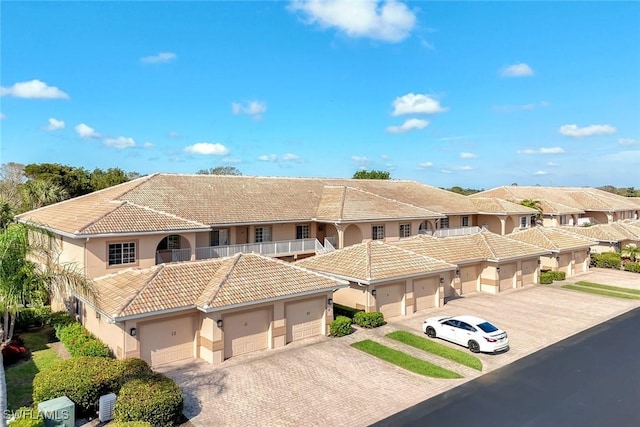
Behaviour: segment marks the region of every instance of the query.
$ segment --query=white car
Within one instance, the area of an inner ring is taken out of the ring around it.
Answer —
[[[466,347],[473,353],[484,352],[497,352],[507,349],[509,345],[507,333],[485,320],[474,316],[466,315],[446,317],[435,317],[427,318],[423,323],[423,332],[431,338],[441,338]]]

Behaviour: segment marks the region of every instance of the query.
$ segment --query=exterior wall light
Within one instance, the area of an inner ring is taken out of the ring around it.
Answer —
[[[500,272],[500,267],[496,267],[496,272]]]
[[[137,330],[134,326],[132,329],[131,327],[129,331],[130,335],[130,336],[135,337],[137,333]]]
[[[333,299],[332,298],[328,298],[327,302],[329,307],[332,306],[333,302]]]
[[[371,291],[371,295],[375,297],[377,293],[375,289]]]
[[[460,275],[460,269],[456,269],[455,271],[455,275],[458,276]]]
[[[440,277],[439,282],[440,284],[444,284],[445,281],[443,277]]]
[[[218,328],[222,328],[223,326],[223,321],[222,319],[218,319],[216,323]]]

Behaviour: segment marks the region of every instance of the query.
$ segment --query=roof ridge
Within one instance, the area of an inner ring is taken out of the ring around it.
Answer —
[[[421,254],[403,247],[395,245],[391,245],[387,244],[387,246],[392,247],[395,249],[400,250],[413,255],[423,258],[428,261],[436,260],[437,261],[443,262],[448,264],[452,264],[442,259],[433,257],[426,255]]]
[[[124,312],[133,302],[152,282],[160,273],[167,266],[164,264],[160,264],[156,271],[151,276],[143,285],[135,292],[133,294],[121,307],[119,314]]]
[[[127,200],[123,203],[133,206],[149,211],[177,219],[197,225],[206,227],[210,227],[209,224],[200,223],[200,222],[184,218],[174,214],[159,210],[152,208],[152,207],[140,205],[136,203]]]
[[[359,192],[389,201],[407,206],[410,206],[414,208],[429,212],[433,214],[444,215],[443,213],[439,212],[409,203],[386,197],[363,189],[347,186],[344,188],[349,188]]]
[[[75,232],[79,232],[88,228],[92,226],[108,216],[119,210],[123,206],[126,204],[126,201],[116,200],[110,200],[109,203],[119,203],[119,205],[115,207],[115,209],[109,211],[100,216],[94,220],[90,222],[80,229]]]
[[[208,298],[206,302],[205,307],[210,306],[211,304],[216,298],[219,294],[222,288],[228,279],[241,258],[242,258],[243,254],[244,253],[240,252],[232,257],[233,261],[229,267],[226,273],[215,290],[214,295],[210,298]],[[203,292],[207,289],[208,285],[212,283],[209,281]]]
[[[366,270],[365,272],[367,281],[371,281],[371,275],[372,253],[371,248],[372,242],[375,242],[375,240],[371,240],[373,241],[368,242],[365,247],[366,251]]]
[[[341,221],[344,216],[344,211],[346,199],[346,191],[347,187],[346,186],[342,186],[342,196],[340,206],[339,217],[337,218]]]

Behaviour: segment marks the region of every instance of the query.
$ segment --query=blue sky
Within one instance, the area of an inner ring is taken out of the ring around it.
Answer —
[[[313,1],[195,2],[1,2],[0,161],[26,163],[56,162],[90,169],[116,167],[145,174],[157,172],[194,173],[200,169],[225,165],[237,167],[244,175],[334,177],[350,177],[359,169],[389,170],[393,178],[415,180],[436,186],[486,189],[501,185],[640,186],[640,2],[430,2],[317,0]]]

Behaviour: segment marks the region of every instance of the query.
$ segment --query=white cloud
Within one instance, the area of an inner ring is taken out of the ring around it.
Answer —
[[[161,52],[155,55],[140,58],[140,62],[148,64],[166,63],[173,61],[177,59],[177,55],[172,52]]]
[[[574,124],[568,124],[560,127],[559,132],[563,135],[575,138],[580,138],[589,136],[602,135],[607,135],[616,133],[617,129],[614,127],[607,124],[601,125],[591,125],[581,128]]]
[[[218,156],[221,155],[225,155],[229,153],[229,149],[222,144],[218,143],[201,142],[185,147],[184,150],[185,152],[193,154],[208,155],[214,155]]]
[[[474,167],[467,165],[463,165],[465,166],[461,166],[455,167],[456,170],[465,171],[472,170],[476,169]]]
[[[473,153],[467,152],[461,152],[460,154],[460,158],[466,158],[464,159],[474,158],[478,157],[478,155]]]
[[[45,129],[51,131],[55,130],[62,129],[65,127],[65,122],[63,121],[58,120],[54,118],[49,118],[48,120],[49,124],[45,127]]]
[[[316,24],[323,28],[335,28],[352,38],[364,37],[389,42],[399,42],[407,38],[415,26],[416,22],[416,15],[406,5],[395,0],[377,1],[311,0],[307,1],[293,0],[290,4],[289,9],[295,12],[301,12],[306,19],[308,24]]]
[[[387,161],[391,160],[391,157],[390,156],[386,154],[382,154],[380,157],[383,161]]]
[[[618,141],[619,144],[624,145],[635,145],[640,144],[640,140],[639,139],[621,138]]]
[[[234,115],[243,114],[251,116],[253,119],[258,120],[261,118],[263,113],[267,111],[266,103],[257,100],[253,100],[248,102],[244,104],[235,102],[231,104],[232,112]]]
[[[538,176],[544,175],[547,175],[548,173],[548,172],[541,170],[539,170],[535,172],[532,174]]]
[[[397,98],[393,102],[394,110],[392,115],[395,116],[410,114],[432,114],[446,112],[450,108],[442,107],[439,101],[432,96],[420,94],[409,93],[405,95]]]
[[[547,162],[547,166],[551,167],[555,167],[559,165],[558,164],[554,162]]]
[[[506,113],[518,111],[529,111],[535,109],[536,104],[524,104],[520,105],[509,105],[497,106],[493,106],[493,110],[499,112],[504,112]]]
[[[356,164],[360,166],[360,168],[365,168],[370,162],[370,161],[367,157],[363,156],[355,156],[355,155],[351,157],[351,160],[355,162]]]
[[[0,120],[4,120],[8,118],[7,117],[4,113],[0,113]]]
[[[422,129],[428,126],[429,121],[425,120],[412,118],[405,121],[402,125],[398,126],[390,126],[386,128],[387,132],[392,133],[404,133],[409,131],[414,130]]]
[[[258,157],[258,160],[267,162],[284,163],[288,162],[297,163],[301,163],[302,159],[298,155],[291,153],[286,153],[281,156],[274,154],[262,155]]]
[[[530,76],[534,74],[533,70],[528,64],[524,63],[517,63],[519,64],[514,64],[506,67],[501,70],[501,75],[504,77],[519,77]]]
[[[113,147],[118,149],[122,149],[135,146],[136,144],[133,138],[129,137],[123,137],[121,136],[116,138],[107,138],[104,140],[104,144],[110,147]]]
[[[101,136],[98,132],[97,132],[91,127],[83,123],[80,124],[76,126],[75,125],[75,130],[78,135],[83,138],[97,138]]]
[[[418,169],[425,169],[433,166],[433,163],[431,162],[422,162],[418,164]]]
[[[518,149],[517,154],[525,154],[529,155],[534,154],[559,154],[564,153],[564,149],[560,147],[542,147],[538,149],[529,149],[519,150]]]
[[[452,172],[451,170],[443,169],[441,169],[440,172],[443,173],[447,174],[451,174]]]
[[[64,92],[57,87],[48,85],[40,80],[34,79],[34,80],[16,83],[10,87],[0,87],[0,96],[4,96],[6,95],[18,98],[47,99],[69,99],[69,95]]]
[[[152,142],[146,141],[148,142],[144,142],[143,145],[144,148],[150,148],[154,147],[154,144]]]
[[[167,136],[171,138],[180,138],[181,136],[178,132],[172,131],[168,133]]]

